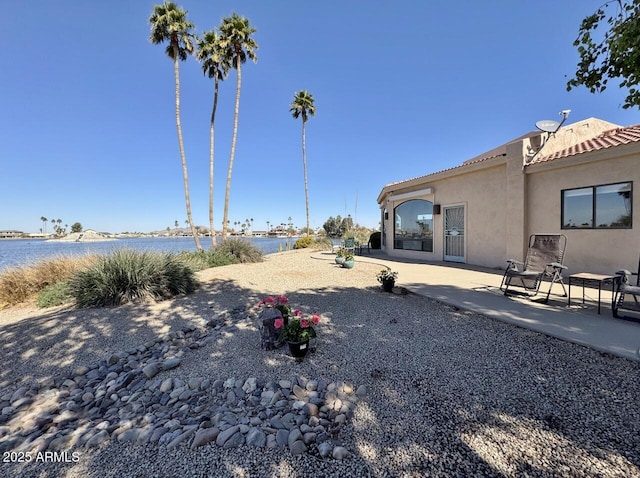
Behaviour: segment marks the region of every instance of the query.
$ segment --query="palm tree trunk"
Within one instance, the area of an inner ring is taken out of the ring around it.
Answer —
[[[237,135],[239,110],[241,83],[241,66],[240,57],[238,54],[236,58],[237,80],[237,87],[235,103],[234,122],[229,165],[226,186],[222,235],[223,239],[226,238],[227,232],[228,209],[229,203],[230,188],[232,172],[234,160]]]
[[[194,226],[192,217],[190,201],[188,177],[186,159],[183,142],[180,117],[180,83],[179,76],[178,55],[177,48],[173,47],[176,49],[174,57],[174,65],[176,104],[176,122],[179,145],[182,165],[184,186],[187,217],[195,242],[197,250],[201,252],[202,248],[199,240],[198,233]]]
[[[309,218],[309,207],[308,186],[307,175],[306,152],[306,142],[305,125],[305,121],[303,117],[302,124],[302,147],[303,161],[304,181],[305,191],[306,213],[306,235],[309,236],[310,221]]]
[[[214,222],[214,126],[218,97],[219,85],[217,75],[214,81],[214,100],[212,109],[210,129],[210,169],[209,173],[210,179],[209,204],[209,218],[212,249],[216,246],[216,240]]]

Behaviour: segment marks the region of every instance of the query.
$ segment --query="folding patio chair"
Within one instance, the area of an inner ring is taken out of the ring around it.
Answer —
[[[355,238],[346,238],[343,243],[343,248],[349,251],[353,254],[355,254],[355,247],[356,249],[355,241],[356,243]]]
[[[500,290],[504,290],[504,294],[517,293],[523,294],[533,297],[538,294],[542,281],[549,280],[550,284],[544,304],[548,301],[553,284],[557,282],[561,285],[565,296],[567,295],[561,272],[568,268],[563,263],[567,240],[566,236],[561,234],[532,234],[529,239],[529,244],[526,257],[524,262],[511,259],[507,260],[507,266],[501,283]],[[525,290],[521,293],[509,289],[513,287],[520,287]]]
[[[621,317],[620,309],[640,313],[640,285],[640,260],[637,272],[631,272],[627,270],[621,270],[616,272],[615,289],[612,305],[612,310],[613,316],[617,318]],[[635,285],[632,283],[631,278],[635,275],[636,277]],[[633,299],[625,302],[625,297]]]

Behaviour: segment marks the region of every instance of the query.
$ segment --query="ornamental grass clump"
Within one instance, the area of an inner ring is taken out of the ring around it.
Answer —
[[[92,266],[75,274],[69,281],[69,291],[77,307],[90,307],[115,306],[130,302],[140,302],[148,300],[164,300],[180,294],[188,294],[194,292],[198,286],[193,270],[171,253],[143,252],[127,249],[119,249],[110,255],[101,257]]]
[[[227,238],[215,249],[220,253],[234,257],[239,263],[254,263],[263,261],[263,251],[248,241],[242,239],[232,238]]]

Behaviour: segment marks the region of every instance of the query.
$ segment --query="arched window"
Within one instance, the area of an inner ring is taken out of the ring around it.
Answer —
[[[413,250],[429,252],[433,252],[433,203],[425,200],[409,200],[396,207],[394,211],[394,249],[400,249]]]

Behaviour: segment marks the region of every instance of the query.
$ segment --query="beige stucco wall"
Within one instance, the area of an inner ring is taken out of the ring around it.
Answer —
[[[431,183],[427,183],[423,186],[433,186],[433,194],[421,196],[414,199],[424,199],[441,205],[443,213],[434,216],[434,253],[429,253],[420,251],[398,250],[393,249],[393,208],[406,201],[390,201],[387,206],[389,213],[386,230],[387,252],[395,256],[409,258],[416,260],[439,261],[444,260],[444,208],[450,206],[464,205],[466,217],[465,231],[466,241],[466,263],[491,267],[504,267],[506,252],[504,238],[506,234],[506,213],[504,205],[507,201],[504,183],[505,175],[505,164],[450,177]]]
[[[636,270],[640,253],[640,178],[640,145],[634,144],[604,151],[576,156],[546,165],[539,165],[527,171],[529,195],[528,208],[528,234],[536,232],[564,233],[568,238],[565,263],[569,268],[568,273],[588,272],[610,274],[621,268]],[[561,190],[622,182],[633,181],[633,229],[561,229]],[[623,155],[616,157],[623,151]]]
[[[381,208],[389,211],[385,229],[386,241],[385,251],[391,255],[416,260],[439,261],[444,260],[444,207],[464,204],[465,208],[466,264],[504,268],[507,258],[524,260],[529,235],[536,233],[564,233],[568,239],[565,263],[569,268],[565,275],[581,272],[612,274],[620,268],[637,270],[640,251],[640,142],[529,165],[523,168],[523,160],[528,150],[529,137],[504,145],[504,155],[477,162],[383,188],[379,198]],[[622,182],[633,181],[633,229],[597,229],[561,230],[561,190]],[[434,253],[393,249],[394,207],[405,201],[387,201],[390,196],[427,188],[432,188],[432,193],[414,198],[428,200],[441,205],[443,213],[434,217]],[[577,131],[568,131],[562,142],[563,146],[571,144],[564,140],[568,137],[583,139],[585,130],[599,133],[612,124],[590,119],[572,126]]]

